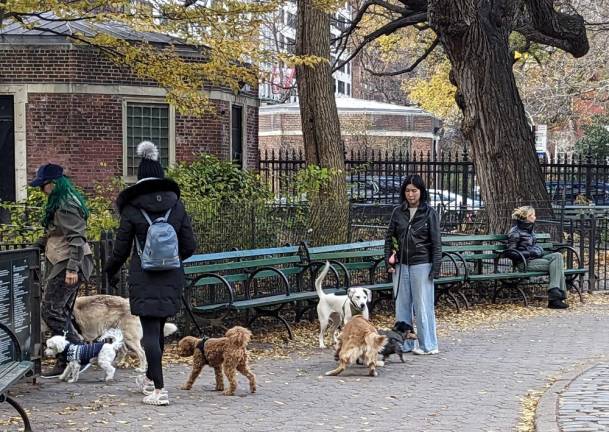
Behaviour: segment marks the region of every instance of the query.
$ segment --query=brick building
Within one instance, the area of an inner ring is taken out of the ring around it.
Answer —
[[[78,185],[90,190],[95,184],[119,175],[129,181],[135,178],[138,162],[134,149],[142,139],[151,139],[160,147],[161,159],[164,165],[190,160],[198,153],[207,152],[224,159],[232,159],[246,168],[256,168],[258,161],[258,98],[256,89],[247,89],[236,95],[228,90],[215,88],[204,90],[215,106],[217,112],[200,118],[181,115],[164,100],[166,92],[155,83],[137,77],[131,70],[113,63],[93,48],[72,44],[67,37],[71,32],[89,35],[101,32],[131,40],[143,40],[161,47],[177,41],[164,35],[134,32],[123,26],[106,24],[41,22],[42,31],[26,30],[14,23],[0,28],[0,150],[1,160],[0,181],[0,200],[25,199],[25,186],[39,165],[49,162],[61,163]],[[196,54],[187,47],[176,45],[177,49],[185,56],[194,58]]]
[[[342,136],[346,151],[384,150],[391,151],[431,151],[438,139],[437,132],[442,122],[421,109],[411,106],[403,106],[338,96],[336,100]],[[259,144],[261,151],[302,149],[303,145],[300,115],[298,103],[260,106],[260,115]]]

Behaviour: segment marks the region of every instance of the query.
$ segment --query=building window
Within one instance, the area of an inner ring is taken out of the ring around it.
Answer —
[[[231,114],[231,159],[234,164],[242,168],[243,166],[243,127],[242,116],[243,108],[240,106],[232,105]]]
[[[347,88],[346,94],[349,96],[351,96],[351,84],[347,83],[346,86],[346,90]]]
[[[343,81],[339,80],[338,81],[338,91],[337,89],[338,94],[345,94],[345,83]]]
[[[169,165],[169,114],[170,110],[168,104],[142,103],[135,103],[127,102],[126,125],[126,142],[127,148],[126,173],[128,177],[136,176],[140,158],[136,154],[137,145],[142,141],[147,140],[155,143],[159,151],[159,160],[164,168]]]
[[[287,20],[286,24],[290,27],[294,29],[296,29],[297,25],[297,19],[295,14],[291,13],[286,11],[286,16]]]
[[[287,37],[286,38],[286,48],[288,53],[290,54],[294,54],[295,52],[295,40],[291,38]]]

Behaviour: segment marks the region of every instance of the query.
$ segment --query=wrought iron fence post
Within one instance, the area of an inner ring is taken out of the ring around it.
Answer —
[[[467,209],[468,185],[468,182],[470,167],[468,156],[468,150],[467,145],[464,145],[462,163],[463,161],[462,189],[462,198],[461,209],[465,212]]]
[[[595,266],[596,258],[595,254],[596,238],[596,219],[594,214],[589,215],[590,221],[590,227],[589,252],[589,287],[590,291],[596,290],[596,270]]]

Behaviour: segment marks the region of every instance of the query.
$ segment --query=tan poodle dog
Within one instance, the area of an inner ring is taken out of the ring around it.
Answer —
[[[252,335],[251,331],[243,327],[235,326],[226,332],[225,337],[217,338],[212,338],[205,340],[189,336],[182,338],[178,344],[178,352],[181,357],[193,356],[193,366],[192,371],[187,381],[181,388],[189,391],[202,370],[203,366],[207,364],[214,368],[216,384],[215,390],[224,392],[224,395],[230,396],[234,395],[237,387],[236,371],[247,377],[249,381],[251,394],[256,392],[256,377],[250,369],[248,363],[248,355],[246,349]],[[229,382],[229,389],[224,391],[223,370]],[[203,349],[200,345],[203,341]]]

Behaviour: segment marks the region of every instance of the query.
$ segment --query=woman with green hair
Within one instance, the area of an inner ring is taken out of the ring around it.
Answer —
[[[42,223],[45,230],[44,236],[36,242],[36,246],[44,249],[46,260],[46,286],[41,306],[41,316],[53,335],[63,335],[65,331],[67,340],[77,344],[81,339],[71,320],[71,311],[77,294],[80,281],[89,279],[93,268],[92,253],[86,238],[86,224],[89,213],[85,198],[76,188],[69,178],[64,176],[62,167],[55,164],[45,164],[38,169],[36,177],[29,185],[39,187],[48,196]],[[67,364],[59,359],[51,370],[42,375],[51,376],[61,373]]]

